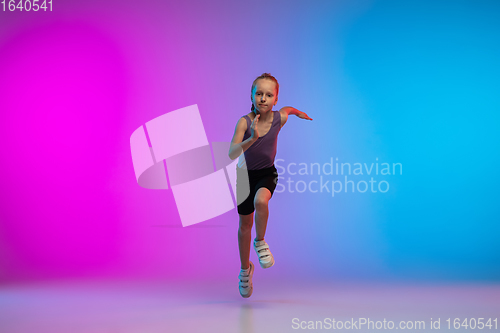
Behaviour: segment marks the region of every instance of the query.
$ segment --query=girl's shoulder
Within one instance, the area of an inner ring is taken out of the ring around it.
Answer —
[[[253,117],[255,117],[255,116],[253,112],[251,112],[245,115],[240,117],[238,121],[243,123],[244,125],[245,123],[245,127],[248,127],[251,122],[253,121]]]
[[[248,117],[251,123],[252,119],[251,120],[250,115],[247,114],[247,115],[241,116],[238,120],[237,125],[237,127],[240,127],[245,130],[248,128],[248,122],[247,117],[248,115]]]

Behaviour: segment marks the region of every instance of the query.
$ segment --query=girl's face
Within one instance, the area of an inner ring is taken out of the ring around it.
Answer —
[[[267,79],[258,79],[252,93],[252,101],[255,108],[256,113],[260,113],[264,112],[271,111],[274,105],[276,105],[278,99],[276,93],[276,84],[274,81]]]

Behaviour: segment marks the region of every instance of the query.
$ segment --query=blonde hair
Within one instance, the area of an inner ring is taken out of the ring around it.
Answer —
[[[276,96],[278,96],[279,90],[279,84],[276,78],[269,73],[263,73],[263,74],[256,78],[253,82],[251,90],[251,98],[252,104],[251,111],[254,112],[255,108],[254,104],[253,103],[253,91],[255,88],[256,84],[259,79],[268,79],[274,81],[276,84]]]

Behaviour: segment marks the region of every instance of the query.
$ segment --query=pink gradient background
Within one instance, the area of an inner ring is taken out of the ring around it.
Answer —
[[[0,20],[0,106],[2,113],[2,150],[0,170],[3,174],[0,234],[0,281],[4,282],[36,279],[101,276],[156,277],[183,277],[201,269],[213,276],[222,276],[239,269],[236,232],[238,220],[236,210],[190,229],[182,228],[171,190],[145,190],[136,183],[130,157],[129,137],[134,129],[161,114],[192,104],[199,105],[209,141],[230,141],[236,119],[250,108],[249,90],[254,77],[265,71],[284,72],[286,65],[276,66],[283,56],[269,56],[284,51],[273,36],[277,30],[290,29],[279,24],[271,31],[241,22],[259,20],[259,8],[227,1],[223,6],[214,6],[213,2],[196,1],[179,4],[158,1],[148,3],[130,2],[54,2],[54,12],[22,13],[2,12]],[[287,68],[288,76],[299,75],[298,69],[294,72]],[[295,55],[291,52],[285,56],[290,62]]]
[[[498,163],[498,117],[490,111],[498,109],[498,99],[494,95],[498,74],[497,20],[498,6],[493,3],[476,8],[473,2],[454,5],[415,4],[369,1],[252,1],[156,1],[138,2],[102,1],[56,1],[53,12],[23,13],[0,12],[0,139],[2,143],[0,158],[0,283],[34,280],[97,277],[151,279],[185,279],[189,278],[228,279],[236,284],[240,266],[237,242],[238,214],[235,210],[198,225],[182,228],[171,190],[142,189],[136,182],[130,152],[130,136],[136,128],[163,114],[197,103],[209,142],[230,142],[238,118],[250,111],[250,90],[253,79],[265,71],[275,75],[281,84],[277,109],[290,105],[307,112],[314,119],[311,123],[292,117],[280,133],[277,157],[292,162],[329,162],[331,157],[350,162],[372,163],[376,160],[403,164],[404,176],[391,177],[391,190],[387,195],[359,193],[341,196],[281,193],[272,198],[266,238],[276,258],[276,267],[265,275],[277,279],[290,274],[306,278],[458,278],[499,279],[497,173],[486,174],[481,166]],[[474,44],[469,54],[463,50],[463,38]],[[470,70],[462,82],[456,67]],[[252,248],[251,260],[257,261]]]

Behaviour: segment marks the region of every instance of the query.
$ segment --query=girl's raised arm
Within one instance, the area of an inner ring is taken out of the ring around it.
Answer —
[[[281,127],[283,127],[287,121],[288,117],[288,115],[295,115],[301,119],[314,120],[308,116],[305,112],[299,111],[298,109],[288,106],[284,106],[286,107],[281,108],[279,112],[280,112],[282,123]]]

